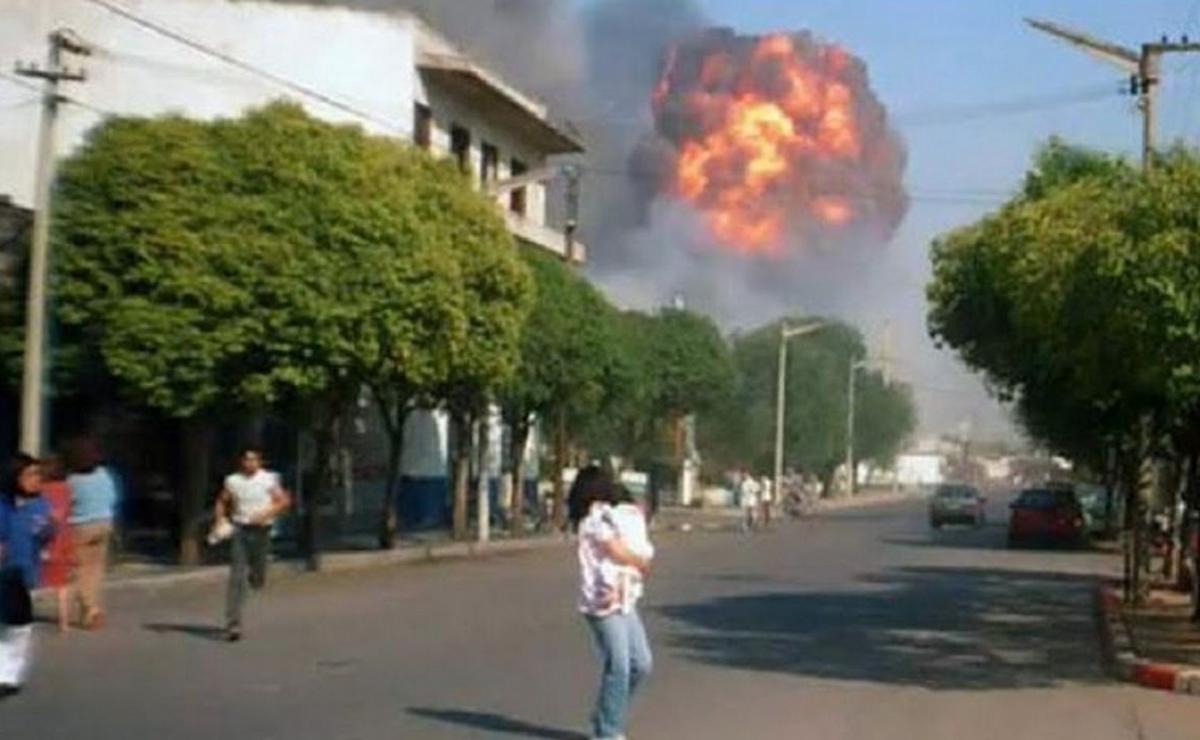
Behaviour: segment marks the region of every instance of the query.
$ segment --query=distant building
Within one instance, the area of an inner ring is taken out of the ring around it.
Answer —
[[[901,486],[910,488],[940,484],[946,480],[947,464],[947,459],[943,454],[936,452],[913,451],[899,454],[896,459],[895,466],[897,483]]]

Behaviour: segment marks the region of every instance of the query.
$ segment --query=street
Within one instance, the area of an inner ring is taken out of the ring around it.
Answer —
[[[997,739],[1054,738],[1180,740],[1200,734],[1200,701],[1116,684],[1104,675],[1091,602],[1095,578],[1115,568],[1114,556],[1060,551],[1008,551],[1004,546],[1005,499],[996,499],[985,529],[928,530],[923,501],[837,512],[761,534],[695,533],[663,536],[645,610],[656,654],[655,676],[634,710],[631,738]],[[5,738],[378,738],[580,738],[597,677],[583,624],[573,610],[576,574],[573,552],[565,546],[530,554],[287,580],[251,604],[245,642],[231,645],[220,641],[221,590],[206,584],[115,596],[110,627],[102,633],[58,636],[43,624],[34,676],[24,694],[0,705],[0,728]]]

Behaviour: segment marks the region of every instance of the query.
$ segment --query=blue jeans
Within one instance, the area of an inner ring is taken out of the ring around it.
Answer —
[[[617,738],[624,734],[629,706],[636,689],[652,669],[652,656],[646,634],[636,609],[628,614],[619,613],[603,617],[586,616],[587,621],[592,633],[603,664],[601,682],[592,717],[592,734],[599,738]]]

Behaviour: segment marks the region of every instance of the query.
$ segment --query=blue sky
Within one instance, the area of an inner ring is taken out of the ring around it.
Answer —
[[[1027,27],[1021,19],[1030,16],[1054,20],[1131,47],[1166,34],[1200,39],[1200,0],[1005,2],[997,0],[804,0],[703,0],[701,4],[713,22],[748,33],[805,28],[848,49],[867,63],[874,88],[906,140],[909,156],[906,180],[914,199],[906,220],[874,274],[865,276],[867,303],[854,317],[869,332],[885,319],[891,320],[904,365],[900,373],[917,386],[925,431],[943,431],[969,421],[976,435],[995,436],[1004,430],[1003,414],[985,397],[979,382],[934,348],[924,335],[923,287],[928,275],[927,249],[930,239],[946,229],[975,220],[1018,184],[1036,147],[1054,133],[1071,141],[1136,156],[1140,140],[1140,123],[1131,98],[1117,94],[1125,75],[1071,47]],[[1200,134],[1200,55],[1167,57],[1159,127],[1160,141],[1183,138],[1195,145]],[[1107,86],[1112,95],[1070,105],[971,120],[945,113],[949,109],[1021,100],[1102,95]]]

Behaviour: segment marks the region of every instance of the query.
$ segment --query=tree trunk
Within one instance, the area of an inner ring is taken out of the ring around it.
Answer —
[[[331,460],[335,449],[336,428],[338,421],[336,413],[329,409],[319,418],[314,434],[314,456],[315,466],[312,479],[312,485],[306,488],[307,493],[301,506],[303,549],[307,569],[311,571],[319,571],[321,566],[320,504],[330,484],[331,472]]]
[[[477,541],[484,544],[490,540],[491,511],[490,488],[490,482],[488,473],[489,461],[490,433],[490,414],[485,414],[475,422],[475,428],[473,436],[474,444],[474,452],[473,457],[476,461],[476,499]]]
[[[1163,554],[1163,561],[1160,574],[1164,582],[1170,583],[1179,571],[1178,557],[1180,552],[1180,522],[1178,514],[1178,505],[1184,480],[1185,467],[1185,461],[1182,457],[1176,456],[1170,462],[1170,475],[1168,481],[1166,502],[1168,507],[1166,532],[1164,533],[1166,541],[1166,550]]]
[[[510,431],[509,455],[513,497],[510,509],[510,527],[514,537],[524,536],[525,532],[524,507],[525,501],[524,491],[525,479],[525,451],[530,432],[530,426],[527,419],[512,424]]]
[[[380,549],[389,550],[394,548],[399,527],[399,519],[397,511],[399,498],[401,491],[401,465],[404,446],[404,430],[408,407],[407,403],[398,403],[393,407],[381,397],[377,396],[377,405],[381,416],[384,420],[388,441],[387,476],[379,523],[378,542]]]
[[[211,420],[202,418],[185,419],[182,426],[184,459],[183,464],[184,476],[179,505],[179,562],[184,566],[198,565],[201,561],[201,544],[205,505],[211,493],[212,455],[215,436],[215,427]]]
[[[457,540],[465,539],[468,534],[468,505],[471,445],[470,444],[472,420],[469,414],[456,414],[451,415],[451,422],[454,434],[451,477],[453,489],[452,535]]]
[[[1116,532],[1115,511],[1116,479],[1118,474],[1117,467],[1117,452],[1115,444],[1108,444],[1105,449],[1104,474],[1103,482],[1105,489],[1104,532],[1106,537],[1111,538]]]
[[[832,488],[834,484],[834,480],[836,473],[836,467],[831,467],[824,470],[820,475],[821,485],[821,498],[828,498],[832,497]]]
[[[553,483],[553,505],[552,516],[553,526],[558,529],[562,529],[566,523],[566,494],[563,479],[563,472],[565,468],[568,449],[565,414],[560,412],[555,422],[553,463],[552,467]]]

